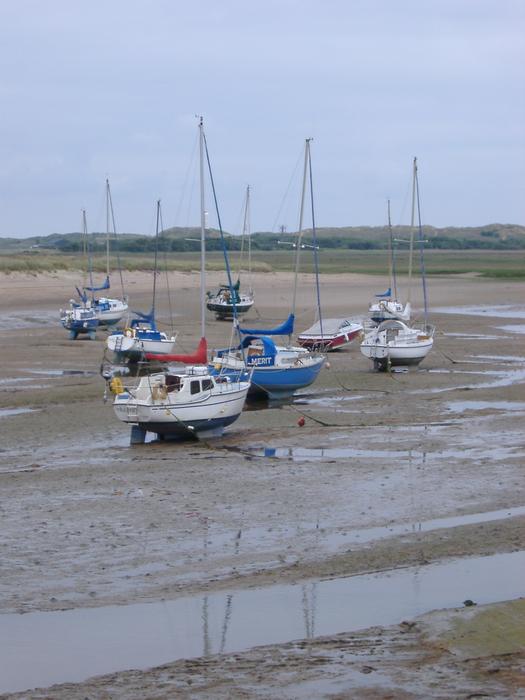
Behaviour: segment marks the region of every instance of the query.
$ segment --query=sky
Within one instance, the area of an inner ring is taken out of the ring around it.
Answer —
[[[422,222],[434,226],[477,226],[492,223],[525,224],[525,2],[518,0],[207,0],[191,3],[178,0],[17,0],[0,2],[0,237],[23,237],[80,230],[81,210],[86,208],[89,231],[105,230],[104,187],[109,177],[119,232],[154,234],[156,200],[161,198],[164,226],[199,225],[196,167],[197,114],[203,116],[223,228],[234,233],[241,232],[243,193],[251,185],[251,231],[297,230],[304,140],[310,137],[316,226],[385,225],[389,198],[393,224],[409,223],[412,158],[418,156]],[[210,225],[216,225],[209,197]]]

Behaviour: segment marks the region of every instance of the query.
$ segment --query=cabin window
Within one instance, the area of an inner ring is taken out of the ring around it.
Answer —
[[[175,375],[165,375],[165,383],[168,393],[175,391],[179,391],[181,388],[181,381],[179,376]]]
[[[200,381],[198,380],[192,380],[190,384],[190,393],[193,395],[199,393],[201,389],[200,388]]]
[[[204,379],[202,382],[202,390],[205,391],[211,390],[213,387],[213,383],[211,379]]]

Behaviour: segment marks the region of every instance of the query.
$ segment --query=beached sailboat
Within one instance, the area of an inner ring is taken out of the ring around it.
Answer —
[[[158,242],[161,225],[160,200],[157,204],[154,265],[153,278],[152,303],[151,310],[147,313],[134,311],[136,318],[131,320],[128,327],[114,332],[106,338],[106,348],[113,353],[119,362],[124,361],[135,362],[145,359],[145,355],[159,355],[173,352],[176,340],[176,335],[168,336],[164,331],[160,331],[157,327],[155,315],[156,309],[156,297],[158,270]]]
[[[303,347],[313,350],[318,350],[324,352],[328,352],[341,349],[355,340],[360,338],[363,332],[363,324],[359,321],[343,318],[325,318],[316,322],[309,328],[301,333],[297,338],[297,342]]]
[[[75,300],[70,300],[69,308],[65,309],[60,309],[60,319],[64,328],[69,331],[69,338],[73,340],[77,339],[79,335],[87,336],[90,340],[95,340],[96,336],[96,331],[99,325],[99,320],[95,311],[86,299],[82,304],[78,304]],[[87,262],[87,272],[91,273],[91,256],[88,249],[89,245],[87,230],[87,219],[85,210],[82,210],[82,243],[84,258]],[[77,293],[81,294],[77,287]]]
[[[410,321],[411,311],[411,306],[408,300],[404,306],[398,299],[396,265],[396,250],[393,237],[390,210],[390,200],[388,200],[388,213],[389,243],[388,251],[389,255],[389,286],[387,291],[380,294],[376,294],[377,301],[373,302],[369,308],[369,316],[371,321],[378,326],[382,321],[390,319],[397,319],[406,322]],[[414,225],[413,217],[414,211],[412,213],[412,229]]]
[[[298,238],[296,246],[295,271],[292,306],[292,311],[286,321],[276,327],[267,329],[258,329],[239,327],[239,331],[244,337],[238,346],[216,351],[212,361],[213,366],[218,373],[238,371],[245,367],[253,369],[250,395],[261,395],[271,399],[283,399],[292,396],[296,391],[312,384],[317,377],[326,359],[324,355],[318,352],[313,352],[303,347],[290,345],[294,327],[301,244],[303,229],[303,217],[308,174],[310,177],[310,193],[312,197],[312,186],[310,151],[310,139],[306,139],[305,154]],[[288,345],[279,345],[272,339],[276,336],[288,336]]]
[[[251,242],[249,226],[250,216],[250,187],[248,186],[246,190],[242,236],[238,276],[236,282],[231,287],[229,284],[221,285],[217,291],[207,293],[207,309],[215,313],[217,320],[231,320],[234,316],[238,317],[246,313],[254,305],[254,296],[252,288],[243,294],[240,289],[240,281],[245,241],[247,239],[248,255],[248,275],[251,280]]]
[[[124,387],[121,377],[115,377],[109,382],[115,395],[113,405],[117,418],[132,425],[131,443],[144,443],[147,432],[156,433],[159,438],[171,437],[202,438],[221,435],[225,427],[237,420],[244,406],[250,383],[244,372],[226,376],[212,374],[205,363],[196,365],[171,367],[166,371],[142,377],[134,389]],[[199,124],[201,210],[201,340],[199,345],[206,359],[205,323],[205,233],[204,152],[206,146],[202,117]],[[163,355],[160,360],[170,362],[184,362],[193,357]]]
[[[417,202],[421,273],[424,307],[424,323],[415,327],[410,327],[401,320],[389,319],[382,321],[380,325],[366,334],[360,348],[363,355],[372,360],[376,370],[386,370],[393,366],[418,365],[428,354],[433,346],[434,328],[428,322],[428,306],[424,262],[422,229],[419,202],[419,190],[417,172],[417,158],[413,160],[412,224],[414,223],[414,210]],[[408,285],[408,304],[410,300],[413,261],[414,225],[412,226],[410,239]]]
[[[112,326],[120,321],[128,311],[127,297],[124,291],[122,272],[120,272],[122,291],[122,298],[96,297],[95,292],[104,291],[110,288],[110,232],[112,223],[113,235],[116,236],[116,227],[109,180],[106,179],[106,278],[100,286],[94,286],[92,269],[90,269],[90,284],[77,290],[81,303],[71,300],[70,304],[72,308],[76,307],[91,308],[98,319],[99,326]]]

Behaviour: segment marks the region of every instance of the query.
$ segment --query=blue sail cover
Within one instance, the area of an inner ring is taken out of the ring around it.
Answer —
[[[156,326],[153,308],[149,313],[145,313],[134,311],[133,312],[138,318],[132,320],[130,324],[132,328],[136,326],[141,322],[149,323],[152,329],[152,330],[156,330]]]
[[[88,299],[87,295],[81,291],[78,287],[75,287],[76,290],[79,296],[79,297],[83,304],[86,304]]]
[[[381,294],[377,294],[374,296],[379,297],[391,297],[391,288],[387,288],[389,289],[385,292]]]
[[[85,286],[83,289],[87,291],[91,291],[93,292],[98,291],[105,290],[110,288],[110,283],[109,276],[107,276],[104,282],[101,286]]]
[[[290,335],[293,333],[294,325],[294,315],[292,312],[287,319],[280,325],[272,329],[251,329],[239,327],[239,332],[244,335],[252,335],[256,336],[265,335]]]

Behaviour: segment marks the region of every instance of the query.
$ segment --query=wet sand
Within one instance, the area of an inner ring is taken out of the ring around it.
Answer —
[[[3,525],[0,612],[5,614],[96,608],[331,579],[412,566],[424,567],[450,559],[519,551],[524,548],[523,484],[525,405],[524,283],[485,281],[472,276],[432,278],[429,285],[431,308],[490,306],[490,313],[431,313],[437,329],[434,349],[417,371],[375,375],[356,344],[331,356],[318,381],[289,404],[268,408],[250,406],[220,440],[197,443],[155,443],[129,448],[129,433],[103,401],[104,383],[99,375],[105,333],[95,341],[70,341],[58,322],[58,309],[68,301],[78,280],[73,274],[38,276],[9,275],[1,277],[0,468]],[[523,637],[501,650],[493,629],[508,630],[523,610],[517,602],[462,608],[468,593],[458,590],[457,610],[424,615],[415,622],[320,638],[305,624],[305,640],[233,653],[181,661],[149,671],[130,671],[43,691],[24,692],[19,697],[81,698],[208,697],[358,697],[363,698],[464,697],[485,691],[491,697],[519,697]],[[359,275],[329,275],[321,280],[325,316],[360,316],[385,279]],[[180,349],[191,350],[198,340],[198,274],[169,274]],[[289,310],[291,275],[267,273],[253,277],[257,308],[246,318],[254,323],[283,320]],[[140,273],[127,281],[132,308],[148,309],[152,275]],[[313,286],[310,276],[301,276],[297,331],[313,322]],[[229,343],[229,325],[208,318],[207,333],[211,348]],[[458,625],[475,623],[478,647],[457,652]],[[161,296],[159,317],[168,320],[168,306]],[[512,509],[512,516],[492,519],[487,514]],[[223,275],[210,275],[209,285],[223,281]]]

